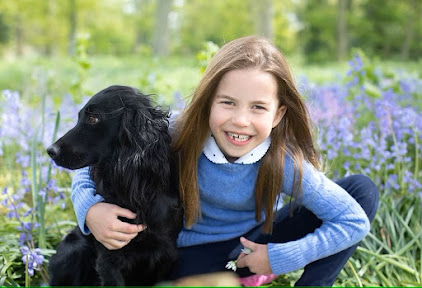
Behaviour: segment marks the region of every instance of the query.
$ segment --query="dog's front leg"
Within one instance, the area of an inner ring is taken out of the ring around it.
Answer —
[[[107,251],[103,251],[99,252],[96,264],[96,269],[101,281],[101,286],[125,286],[125,281],[121,269],[121,263],[114,258],[112,254],[113,251]]]

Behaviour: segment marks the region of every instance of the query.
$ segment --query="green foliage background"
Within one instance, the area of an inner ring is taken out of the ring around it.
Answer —
[[[269,36],[286,55],[297,78],[304,76],[321,87],[314,86],[316,91],[328,83],[338,83],[356,76],[359,84],[348,91],[350,102],[362,93],[370,100],[380,99],[386,82],[395,93],[400,94],[398,70],[415,79],[422,79],[422,27],[421,22],[422,0],[268,0],[263,1],[249,0],[54,0],[0,0],[0,91],[7,89],[19,92],[23,105],[38,112],[46,99],[51,100],[57,109],[69,93],[76,103],[109,85],[118,84],[135,86],[146,93],[155,93],[157,102],[174,106],[175,92],[179,93],[184,100],[189,98],[210,58],[219,46],[235,38],[246,35],[264,33],[258,27],[258,20],[264,17],[255,11],[271,11],[266,25],[272,30]],[[400,187],[395,191],[383,190],[378,213],[371,227],[371,231],[342,271],[335,285],[340,286],[420,286],[422,277],[422,213],[420,196],[408,193],[408,184],[401,178]],[[19,221],[2,219],[3,223],[0,227],[0,284],[14,286],[46,283],[46,264],[32,278],[27,276],[16,234],[20,226]],[[47,262],[61,238],[76,223],[70,200],[71,173],[65,172],[55,176],[59,187],[67,187],[63,201],[67,204],[65,210],[56,205],[39,204],[44,210],[44,227],[35,231],[34,248],[40,246]],[[15,161],[17,150],[14,145],[4,145],[0,161],[0,188],[8,186],[10,191],[18,191],[22,176],[21,168]],[[157,18],[158,3],[169,4],[167,55],[159,55],[153,45],[157,34],[155,29],[161,19]],[[357,142],[361,139],[360,130],[370,122],[377,121],[373,111],[369,111],[362,105],[353,136]],[[408,164],[393,160],[394,172],[371,170],[371,177],[385,184],[389,173],[400,173]],[[330,168],[345,173],[344,162],[349,161],[368,166],[370,162],[340,155],[330,163]],[[357,50],[366,63],[363,70],[347,76],[348,62]],[[409,150],[415,179],[422,181],[420,156],[414,148]],[[297,271],[280,277],[270,285],[293,285],[302,271]],[[420,116],[422,98],[420,90],[400,106],[416,108]],[[345,5],[345,30],[338,31],[340,1]],[[33,155],[45,152],[36,138],[28,140]],[[34,161],[28,172],[30,176],[38,173],[47,164]],[[37,197],[25,196],[23,210],[37,205]],[[343,57],[339,50],[339,34],[348,42]],[[46,185],[35,177],[33,187]],[[6,209],[0,205],[0,214],[6,213]],[[70,119],[60,119],[62,126]],[[37,213],[25,217],[40,217]],[[41,242],[37,236],[45,237]]]

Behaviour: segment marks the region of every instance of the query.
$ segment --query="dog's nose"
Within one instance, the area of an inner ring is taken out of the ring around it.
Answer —
[[[51,146],[47,148],[47,152],[50,157],[53,158],[59,154],[60,148],[56,145],[52,144],[54,145],[51,145]]]

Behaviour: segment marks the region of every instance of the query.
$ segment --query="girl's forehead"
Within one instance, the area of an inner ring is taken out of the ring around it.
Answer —
[[[218,84],[217,91],[219,87],[220,88],[224,87],[228,88],[232,86],[239,86],[238,88],[252,87],[258,85],[270,85],[277,86],[277,81],[275,76],[269,72],[264,71],[260,69],[255,68],[253,69],[238,69],[229,71],[224,74],[220,80]]]
[[[227,72],[221,80],[214,93],[214,97],[220,97],[222,96],[241,99],[247,99],[264,100],[268,101],[273,100],[277,100],[278,96],[277,97],[278,85],[276,79],[271,73],[256,69],[240,69]]]

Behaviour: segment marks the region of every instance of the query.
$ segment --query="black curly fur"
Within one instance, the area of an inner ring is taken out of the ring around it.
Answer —
[[[59,245],[56,254],[51,258],[49,267],[50,285],[146,285],[152,285],[166,278],[177,257],[176,239],[183,223],[183,212],[178,193],[174,161],[170,148],[171,139],[168,130],[168,114],[157,107],[153,106],[148,96],[144,95],[134,88],[125,86],[111,86],[94,95],[80,111],[77,125],[46,150],[57,165],[72,169],[90,166],[91,177],[96,184],[96,192],[103,196],[106,202],[116,204],[138,214],[135,220],[122,219],[128,222],[147,225],[147,229],[139,234],[126,246],[118,250],[108,250],[93,237],[83,235],[77,226]]]

